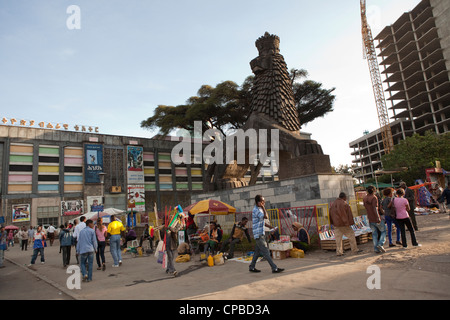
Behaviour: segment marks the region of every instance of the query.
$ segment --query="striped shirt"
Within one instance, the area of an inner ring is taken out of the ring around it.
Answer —
[[[253,235],[255,239],[257,239],[261,237],[261,236],[264,237],[264,213],[262,209],[255,205],[252,212],[252,223]]]

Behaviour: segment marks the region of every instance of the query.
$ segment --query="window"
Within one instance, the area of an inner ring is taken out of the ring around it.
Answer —
[[[60,210],[59,206],[51,206],[47,207],[38,207],[37,210],[37,221],[38,225],[46,225],[51,224],[57,227],[58,225],[59,220]]]

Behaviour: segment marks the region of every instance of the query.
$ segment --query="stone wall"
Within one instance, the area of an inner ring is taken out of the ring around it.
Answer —
[[[236,212],[247,212],[253,209],[255,196],[259,194],[265,197],[267,209],[296,207],[330,203],[336,199],[340,192],[346,192],[349,201],[354,199],[353,179],[351,175],[329,174],[315,174],[291,179],[272,182],[228,190],[222,190],[208,193],[194,194],[191,197],[192,203],[206,199],[213,199],[222,201],[236,208]]]

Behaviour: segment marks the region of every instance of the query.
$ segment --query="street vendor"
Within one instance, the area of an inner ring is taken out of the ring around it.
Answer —
[[[245,235],[249,243],[251,243],[251,239],[248,230],[247,226],[248,219],[247,217],[243,217],[241,221],[234,224],[230,234],[230,237],[224,242],[220,251],[225,252],[229,244],[230,248],[227,257],[227,259],[232,259],[234,256],[234,248],[236,244],[241,243]]]
[[[188,213],[188,217],[186,223],[186,235],[188,240],[190,238],[188,237],[196,233],[198,228],[197,227],[194,220],[194,215]]]
[[[135,230],[129,227],[126,228],[127,232],[125,238],[125,239],[123,247],[126,248],[127,246],[127,242],[129,241],[136,240],[137,236]]]
[[[210,222],[210,229],[209,240],[205,242],[204,247],[204,253],[206,254],[209,249],[213,254],[217,248],[217,247],[220,242],[221,241],[223,232],[215,221]]]
[[[306,252],[310,247],[310,238],[309,234],[302,224],[298,222],[293,222],[292,224],[295,234],[291,235],[291,239],[295,248],[300,249]]]

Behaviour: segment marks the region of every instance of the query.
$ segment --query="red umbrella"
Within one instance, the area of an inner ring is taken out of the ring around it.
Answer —
[[[18,227],[13,225],[9,225],[5,227],[5,230],[17,230],[20,228]]]

